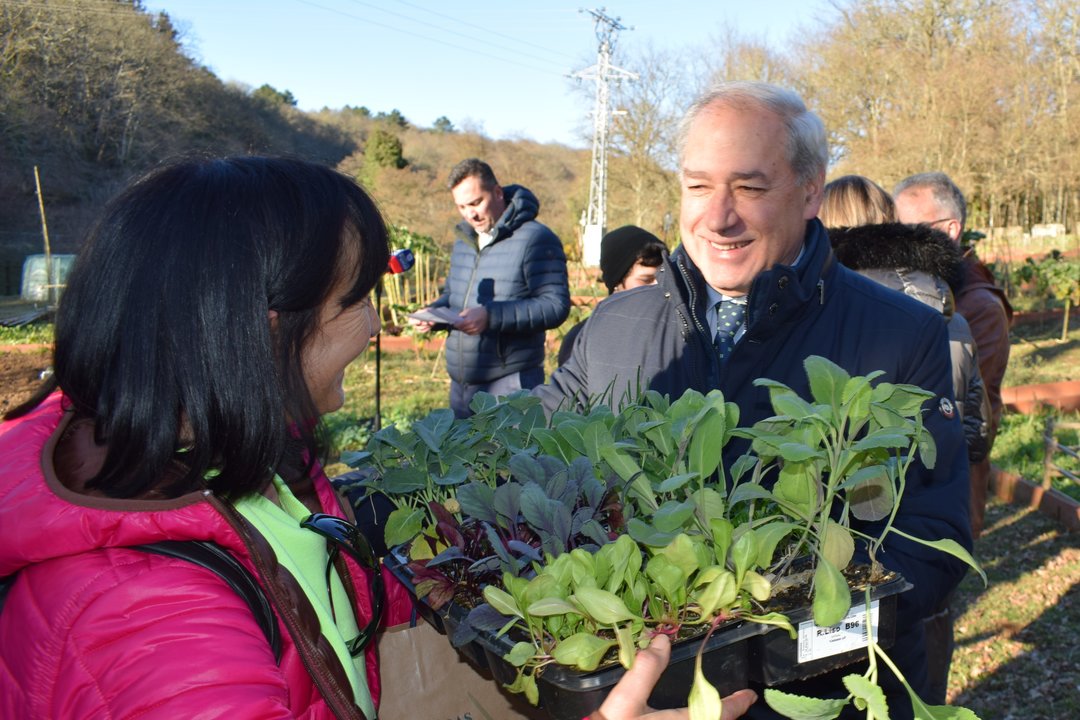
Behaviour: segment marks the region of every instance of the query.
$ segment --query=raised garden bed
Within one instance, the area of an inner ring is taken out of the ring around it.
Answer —
[[[1055,408],[1063,412],[1080,411],[1080,381],[1061,381],[1050,383],[1036,384],[1002,388],[1002,401],[1006,407],[1017,412],[1028,414],[1038,411],[1040,407]]]
[[[1054,489],[1047,490],[1040,485],[1013,473],[1006,472],[994,467],[990,479],[990,490],[1000,499],[1011,504],[1027,506],[1037,509],[1043,514],[1057,521],[1073,532],[1080,532],[1080,503],[1071,497]]]

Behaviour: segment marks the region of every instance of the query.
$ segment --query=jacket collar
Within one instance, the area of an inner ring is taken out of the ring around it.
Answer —
[[[803,253],[797,267],[778,265],[759,274],[752,284],[748,298],[746,339],[754,340],[772,335],[782,324],[798,319],[811,303],[823,304],[828,287],[826,281],[831,274],[835,260],[824,226],[816,218],[807,222]],[[706,296],[704,278],[681,244],[671,255],[670,262],[674,267],[668,284],[674,283],[690,308],[694,322],[704,333]]]

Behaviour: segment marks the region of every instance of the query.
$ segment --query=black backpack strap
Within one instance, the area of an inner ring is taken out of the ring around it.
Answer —
[[[4,603],[6,600],[7,595],[16,577],[16,573],[13,573],[7,576],[0,577],[0,611],[2,611]]]
[[[248,605],[270,645],[277,663],[281,660],[281,639],[276,617],[264,592],[252,574],[221,546],[209,541],[162,541],[156,543],[132,546],[133,549],[189,561],[213,572],[226,582]]]

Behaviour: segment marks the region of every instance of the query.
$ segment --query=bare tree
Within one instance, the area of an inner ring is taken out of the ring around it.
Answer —
[[[613,93],[614,114],[609,144],[609,225],[613,227],[630,223],[649,229],[660,235],[663,230],[663,217],[677,206],[677,191],[674,179],[676,166],[675,145],[678,120],[690,92],[686,79],[686,62],[679,54],[645,46],[623,66],[637,75],[637,80],[620,82]]]

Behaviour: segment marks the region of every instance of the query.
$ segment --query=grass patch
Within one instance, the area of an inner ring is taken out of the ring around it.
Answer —
[[[994,500],[987,508],[985,533],[975,544],[975,553],[988,575],[989,587],[984,589],[979,578],[970,573],[961,584],[953,607],[956,612],[956,649],[950,674],[949,701],[971,709],[986,720],[1066,720],[1080,717],[1080,632],[1080,550],[1074,537],[1049,518],[1032,509],[1015,507]]]
[[[32,323],[16,327],[0,326],[0,344],[16,345],[25,344],[52,344],[54,335],[54,328],[53,323]]]
[[[1008,413],[1004,414],[992,452],[992,461],[994,465],[1036,483],[1041,483],[1044,472],[1044,436],[1046,419],[1050,413],[1042,413],[1027,415]],[[1058,475],[1052,481],[1054,488],[1080,501],[1080,486],[1069,478]],[[1080,441],[1080,435],[1077,431],[1058,428],[1054,433],[1060,444],[1075,447]],[[1055,457],[1055,463],[1080,476],[1080,462],[1059,452]],[[1080,413],[1054,414],[1058,421],[1066,423],[1080,423]]]
[[[406,431],[412,422],[425,416],[435,409],[449,406],[449,381],[443,352],[422,349],[418,343],[426,338],[418,336],[416,348],[412,351],[382,352],[380,374],[382,426],[395,425]],[[375,351],[373,346],[346,369],[344,385],[346,400],[341,410],[324,416],[321,423],[321,441],[329,449],[327,458],[334,463],[342,452],[363,449],[373,432],[375,411]],[[545,371],[548,378],[556,367],[557,348],[563,336],[578,319],[586,315],[585,309],[573,308],[570,319],[557,330],[549,331]],[[333,468],[342,472],[347,468]]]
[[[394,424],[406,430],[413,421],[425,416],[435,408],[448,406],[449,380],[441,353],[427,351],[418,347],[414,352],[382,352],[380,371],[380,407],[383,426]],[[327,448],[330,461],[336,461],[342,451],[363,449],[374,429],[376,357],[373,344],[364,354],[347,367],[344,381],[345,403],[341,409],[322,418],[320,437]]]
[[[1074,309],[1070,319],[1070,333],[1065,341],[1060,341],[1061,319],[1056,319],[1014,327],[1011,332],[1011,345],[1009,361],[1003,381],[1004,386],[1015,386],[1045,383],[1077,378],[1076,368],[1080,366],[1080,310]]]

